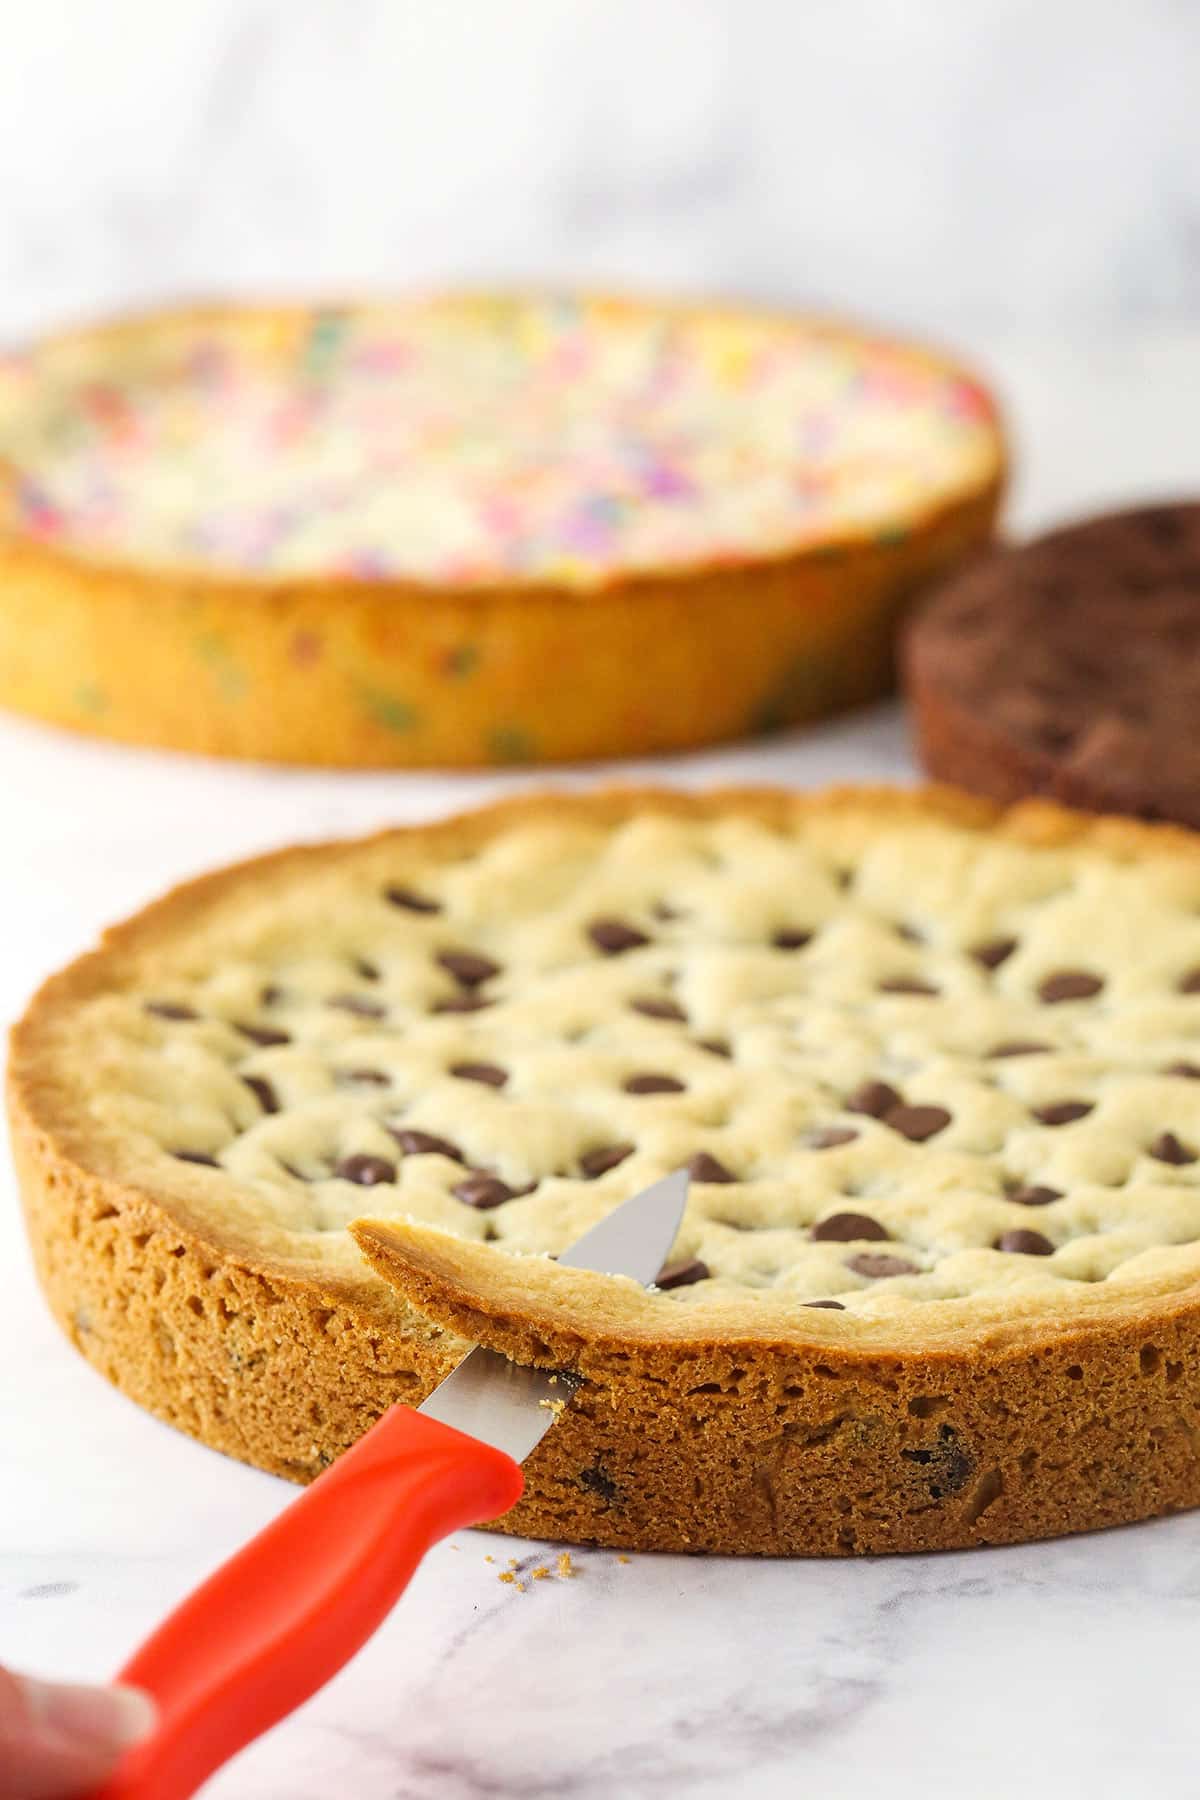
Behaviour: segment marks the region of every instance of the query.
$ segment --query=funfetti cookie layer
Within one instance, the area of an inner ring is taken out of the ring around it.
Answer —
[[[525,298],[446,297],[340,308],[170,313],[62,337],[0,364],[2,493],[0,699],[48,718],[129,739],[230,754],[338,764],[526,761],[663,749],[777,727],[877,693],[890,678],[894,619],[914,590],[989,534],[1004,457],[992,402],[974,380],[948,360],[847,327],[744,311],[536,294]]]

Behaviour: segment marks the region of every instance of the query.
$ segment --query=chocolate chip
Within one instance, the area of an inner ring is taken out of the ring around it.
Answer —
[[[260,990],[259,999],[261,1004],[268,1007],[278,1004],[284,996],[284,989],[276,984],[270,983],[263,986]]]
[[[457,1078],[471,1081],[497,1088],[504,1087],[508,1079],[508,1072],[503,1068],[493,1064],[483,1062],[477,1063],[466,1062],[452,1065],[449,1072]]]
[[[862,1252],[847,1259],[845,1266],[859,1275],[872,1280],[917,1273],[917,1266],[902,1258],[885,1254]]]
[[[514,1198],[521,1192],[530,1192],[530,1189],[518,1190],[511,1188],[500,1178],[483,1172],[473,1172],[451,1189],[455,1197],[465,1204],[479,1210],[490,1210]]]
[[[594,1466],[581,1470],[578,1477],[579,1485],[587,1491],[593,1493],[608,1506],[621,1501],[621,1490],[598,1459]]]
[[[976,944],[969,949],[968,954],[979,964],[986,969],[993,970],[999,967],[1013,955],[1018,947],[1018,940],[1014,938],[997,938]]]
[[[436,914],[443,910],[440,902],[404,886],[390,886],[385,889],[385,899],[393,906],[418,914]]]
[[[655,1278],[655,1285],[661,1289],[667,1290],[696,1283],[710,1278],[710,1269],[701,1259],[690,1259],[664,1265]]]
[[[579,1159],[579,1168],[586,1179],[596,1179],[621,1163],[634,1153],[635,1145],[628,1143],[620,1143],[611,1145],[597,1147],[582,1154]]]
[[[1104,986],[1104,979],[1085,970],[1062,970],[1048,976],[1039,984],[1038,996],[1044,1003],[1053,1004],[1091,998],[1101,992]]]
[[[1193,995],[1200,994],[1200,966],[1185,974],[1178,983],[1177,990],[1181,995]]]
[[[1067,751],[1075,741],[1076,733],[1074,728],[1062,721],[1044,718],[1034,724],[1033,730],[1035,739],[1040,747],[1051,754],[1060,754]]]
[[[878,985],[878,991],[885,994],[930,997],[937,996],[940,991],[938,987],[917,977],[896,977],[881,981]]]
[[[806,1308],[815,1309],[846,1310],[844,1304],[832,1299],[824,1299],[803,1303]]]
[[[371,982],[375,982],[381,979],[380,969],[372,962],[365,958],[359,958],[354,961],[353,966],[360,979]]]
[[[182,1150],[175,1150],[170,1153],[178,1160],[197,1165],[215,1167],[220,1166],[217,1158],[208,1153],[198,1151]]]
[[[151,1000],[144,1003],[144,1009],[147,1013],[168,1021],[189,1021],[197,1019],[199,1015],[190,1007],[182,1003],[163,1000]]]
[[[624,1091],[631,1094],[638,1095],[677,1093],[685,1091],[685,1083],[670,1075],[656,1072],[644,1072],[630,1076],[623,1084]]]
[[[389,1132],[405,1155],[437,1154],[461,1163],[466,1161],[462,1151],[451,1141],[439,1136],[416,1129],[388,1127]]]
[[[651,940],[647,935],[620,918],[602,917],[592,921],[588,928],[588,935],[596,948],[607,955],[617,955],[648,944]]]
[[[265,1115],[279,1113],[280,1108],[278,1098],[272,1084],[264,1077],[253,1075],[242,1076],[243,1084],[255,1095]]]
[[[501,972],[501,966],[483,954],[465,949],[448,949],[438,953],[435,960],[444,969],[463,987],[469,989],[477,988]]]
[[[1050,1204],[1064,1197],[1060,1191],[1044,1185],[1019,1186],[1007,1196],[1012,1203],[1030,1207],[1037,1207]]]
[[[732,1058],[732,1048],[727,1039],[715,1038],[694,1039],[697,1047],[712,1055],[728,1059]]]
[[[793,951],[805,948],[811,943],[814,933],[808,930],[785,928],[775,932],[771,941],[774,948],[784,951]]]
[[[952,1122],[952,1114],[944,1108],[934,1105],[903,1104],[892,1109],[885,1115],[884,1123],[912,1142],[924,1142],[939,1133]]]
[[[1166,1130],[1148,1148],[1148,1154],[1157,1161],[1173,1166],[1183,1166],[1196,1163],[1199,1154],[1172,1132]]]
[[[291,1038],[289,1033],[270,1027],[250,1024],[242,1022],[235,1022],[235,1029],[250,1041],[262,1047],[272,1047],[290,1043]]]
[[[887,1083],[880,1081],[867,1081],[844,1101],[844,1110],[876,1118],[882,1118],[889,1112],[903,1103],[903,1096]]]
[[[840,1147],[856,1140],[860,1134],[854,1128],[830,1126],[818,1128],[809,1133],[804,1141],[807,1147],[816,1150],[822,1150]]]
[[[629,1003],[630,1009],[651,1019],[683,1023],[687,1023],[687,1014],[677,1003],[667,997],[647,996],[632,999]]]
[[[363,1018],[380,1019],[386,1015],[386,1008],[381,1004],[365,996],[349,993],[329,997],[325,1004],[330,1008]]]
[[[976,1470],[976,1462],[962,1444],[954,1427],[943,1424],[934,1443],[899,1451],[902,1459],[917,1465],[926,1472],[926,1485],[929,1496],[935,1501],[960,1492],[971,1480]]]
[[[1200,1079],[1200,1065],[1185,1061],[1180,1061],[1167,1066],[1162,1072],[1169,1076],[1187,1079]]]
[[[462,993],[439,1000],[430,1008],[433,1014],[468,1014],[484,1010],[496,1003],[476,993]]]
[[[1059,1102],[1032,1109],[1032,1115],[1041,1123],[1049,1127],[1058,1127],[1074,1122],[1087,1116],[1094,1110],[1094,1103],[1080,1100],[1065,1100]]]
[[[1050,1052],[1054,1046],[1038,1040],[1013,1040],[996,1045],[987,1054],[990,1059],[998,1059],[1024,1056]]]
[[[890,1234],[873,1216],[849,1211],[831,1214],[811,1227],[810,1236],[813,1241],[826,1242],[888,1241]]]
[[[697,1152],[689,1160],[688,1171],[694,1181],[712,1184],[726,1184],[734,1182],[738,1179],[728,1168],[715,1157],[706,1152]]]
[[[996,1240],[994,1246],[997,1250],[1008,1253],[1039,1256],[1050,1255],[1054,1253],[1055,1246],[1039,1232],[1025,1228],[1015,1228],[1006,1231]]]
[[[369,1187],[394,1182],[396,1175],[395,1165],[384,1157],[363,1153],[356,1153],[343,1158],[335,1165],[333,1173],[340,1178],[358,1185]]]

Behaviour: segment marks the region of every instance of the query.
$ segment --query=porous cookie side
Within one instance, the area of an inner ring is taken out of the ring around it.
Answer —
[[[614,1327],[611,1279],[505,1259],[420,1227],[365,1219],[353,1229],[365,1255],[391,1285],[429,1317],[518,1360],[581,1374],[584,1385],[530,1462],[530,1490],[507,1522],[532,1534],[583,1535],[624,1547],[762,1554],[846,1554],[970,1548],[1081,1532],[1168,1513],[1200,1504],[1200,1301],[1130,1307],[1123,1320],[1007,1342],[1004,1330],[983,1332],[973,1351],[871,1352],[825,1340],[804,1345],[745,1334],[728,1344],[654,1331],[650,1308],[641,1334]]]
[[[997,487],[916,528],[905,541],[673,577],[631,578],[579,602],[566,591],[505,589],[459,594],[396,584],[237,584],[231,580],[91,568],[19,539],[0,539],[0,703],[53,724],[121,740],[211,755],[333,767],[504,766],[659,753],[774,731],[875,699],[894,685],[894,625],[911,598],[987,539],[998,503]],[[588,682],[545,681],[546,670],[588,669]]]
[[[12,604],[0,609],[0,701],[56,723],[121,739],[219,755],[341,766],[506,764],[661,751],[778,728],[871,698],[892,683],[895,621],[913,594],[988,539],[1004,478],[1003,435],[990,402],[976,384],[962,377],[964,432],[976,424],[990,448],[946,494],[920,496],[878,529],[848,527],[815,542],[717,554],[681,565],[610,571],[596,586],[575,587],[569,578],[414,579],[392,574],[261,569],[243,576],[202,563],[189,567],[76,554],[66,537],[43,533],[21,469],[0,465],[0,574]],[[83,358],[92,346],[152,350],[184,334],[243,333],[262,355],[321,331],[321,310],[217,308],[167,314],[53,339],[45,349]],[[546,668],[589,670],[586,684],[544,681]],[[954,372],[953,365],[914,348],[913,369]],[[663,317],[689,317],[693,309],[667,308]],[[6,366],[0,361],[0,423]]]
[[[60,1151],[19,1100],[9,1095],[10,1135],[35,1269],[45,1297],[67,1338],[98,1371],[136,1403],[214,1449],[299,1483],[314,1478],[397,1400],[415,1405],[454,1365],[469,1346],[422,1318],[378,1283],[347,1282],[315,1270],[306,1281],[279,1267],[260,1267],[196,1233],[153,1195],[90,1173]]]

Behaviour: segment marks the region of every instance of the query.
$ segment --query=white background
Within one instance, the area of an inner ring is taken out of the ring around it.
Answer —
[[[3,169],[0,326],[23,332],[51,317],[191,290],[397,284],[437,277],[550,276],[721,289],[857,309],[978,342],[1000,332],[1062,333],[1194,319],[1200,302],[1200,8],[1186,0],[207,0],[6,0],[0,76],[0,165]]]
[[[17,341],[50,325],[165,299],[219,294],[348,293],[460,281],[580,280],[620,287],[737,294],[847,312],[950,342],[995,378],[1009,402],[1023,455],[1013,516],[1035,524],[1095,501],[1187,484],[1197,469],[1193,420],[1200,388],[1200,6],[1195,0],[102,0],[0,0],[0,340]]]
[[[371,0],[3,0],[0,20],[0,334],[15,338],[80,315],[197,292],[355,291],[445,280],[543,277],[740,294],[844,309],[958,343],[995,377],[1009,405],[1021,457],[1009,521],[1019,530],[1103,500],[1196,487],[1200,461],[1200,6],[1186,0]],[[336,1686],[212,1785],[214,1800],[647,1800],[817,1793],[835,1800],[967,1792],[975,1799],[1183,1800],[1200,1783],[1200,1729],[1191,1695],[1200,1627],[1200,1519],[1188,1518],[1072,1543],[966,1556],[818,1566],[582,1557],[579,1580],[514,1593],[482,1559],[496,1547],[468,1534],[436,1556],[375,1643]],[[178,1438],[113,1395],[56,1336],[33,1290],[7,1176],[0,1172],[0,1256],[8,1273],[0,1321],[0,1657],[49,1671],[98,1676],[112,1669],[168,1602],[287,1498],[281,1486]],[[11,1018],[42,975],[169,881],[237,853],[468,804],[502,777],[319,776],[241,769],[119,750],[0,721],[0,1014]],[[668,780],[763,777],[797,781],[910,774],[899,717],[885,710],[824,731],[660,766]]]

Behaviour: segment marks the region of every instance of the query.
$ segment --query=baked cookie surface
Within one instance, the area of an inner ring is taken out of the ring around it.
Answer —
[[[948,584],[913,623],[907,640],[906,665],[922,759],[930,773],[1005,802],[1039,793],[1069,805],[1200,825],[1200,755],[1194,724],[1200,713],[1200,504],[1156,505],[1087,520],[983,560]]]
[[[535,294],[524,298],[458,296],[297,311],[236,309],[168,314],[59,338],[0,364],[0,438],[9,581],[40,579],[58,620],[71,613],[74,657],[40,669],[36,642],[15,660],[10,703],[111,734],[221,752],[334,763],[519,761],[661,748],[780,725],[881,689],[895,611],[914,588],[988,535],[1004,460],[994,409],[980,386],[948,360],[847,327],[745,311]],[[589,671],[559,718],[543,692],[546,665]],[[746,646],[745,606],[759,606],[768,655]],[[135,668],[131,658],[133,605],[143,614]]]
[[[588,1384],[534,1458],[514,1529],[642,1546],[804,1552],[997,1541],[1131,1518],[1200,1499],[1194,1361],[1200,1255],[1200,846],[1188,835],[1026,807],[1006,816],[948,794],[635,793],[535,799],[363,842],[288,851],[196,882],[149,909],[44,988],[15,1034],[10,1083],[14,1136],[39,1270],[54,1308],[85,1352],[131,1393],[217,1446],[296,1476],[316,1472],[393,1397],[419,1398],[473,1338],[585,1374]],[[615,1203],[683,1162],[694,1174],[690,1209],[657,1291],[558,1268],[548,1259]]]
[[[8,452],[25,476],[17,495],[17,520],[30,534],[92,556],[225,570],[407,578],[460,587],[534,578],[585,588],[629,571],[653,572],[785,552],[847,534],[887,531],[994,474],[995,447],[986,406],[964,377],[903,347],[843,330],[762,316],[675,311],[548,296],[515,302],[464,298],[313,313],[265,348],[261,333],[218,319],[145,342],[135,335],[107,358],[51,355],[7,425]]]

